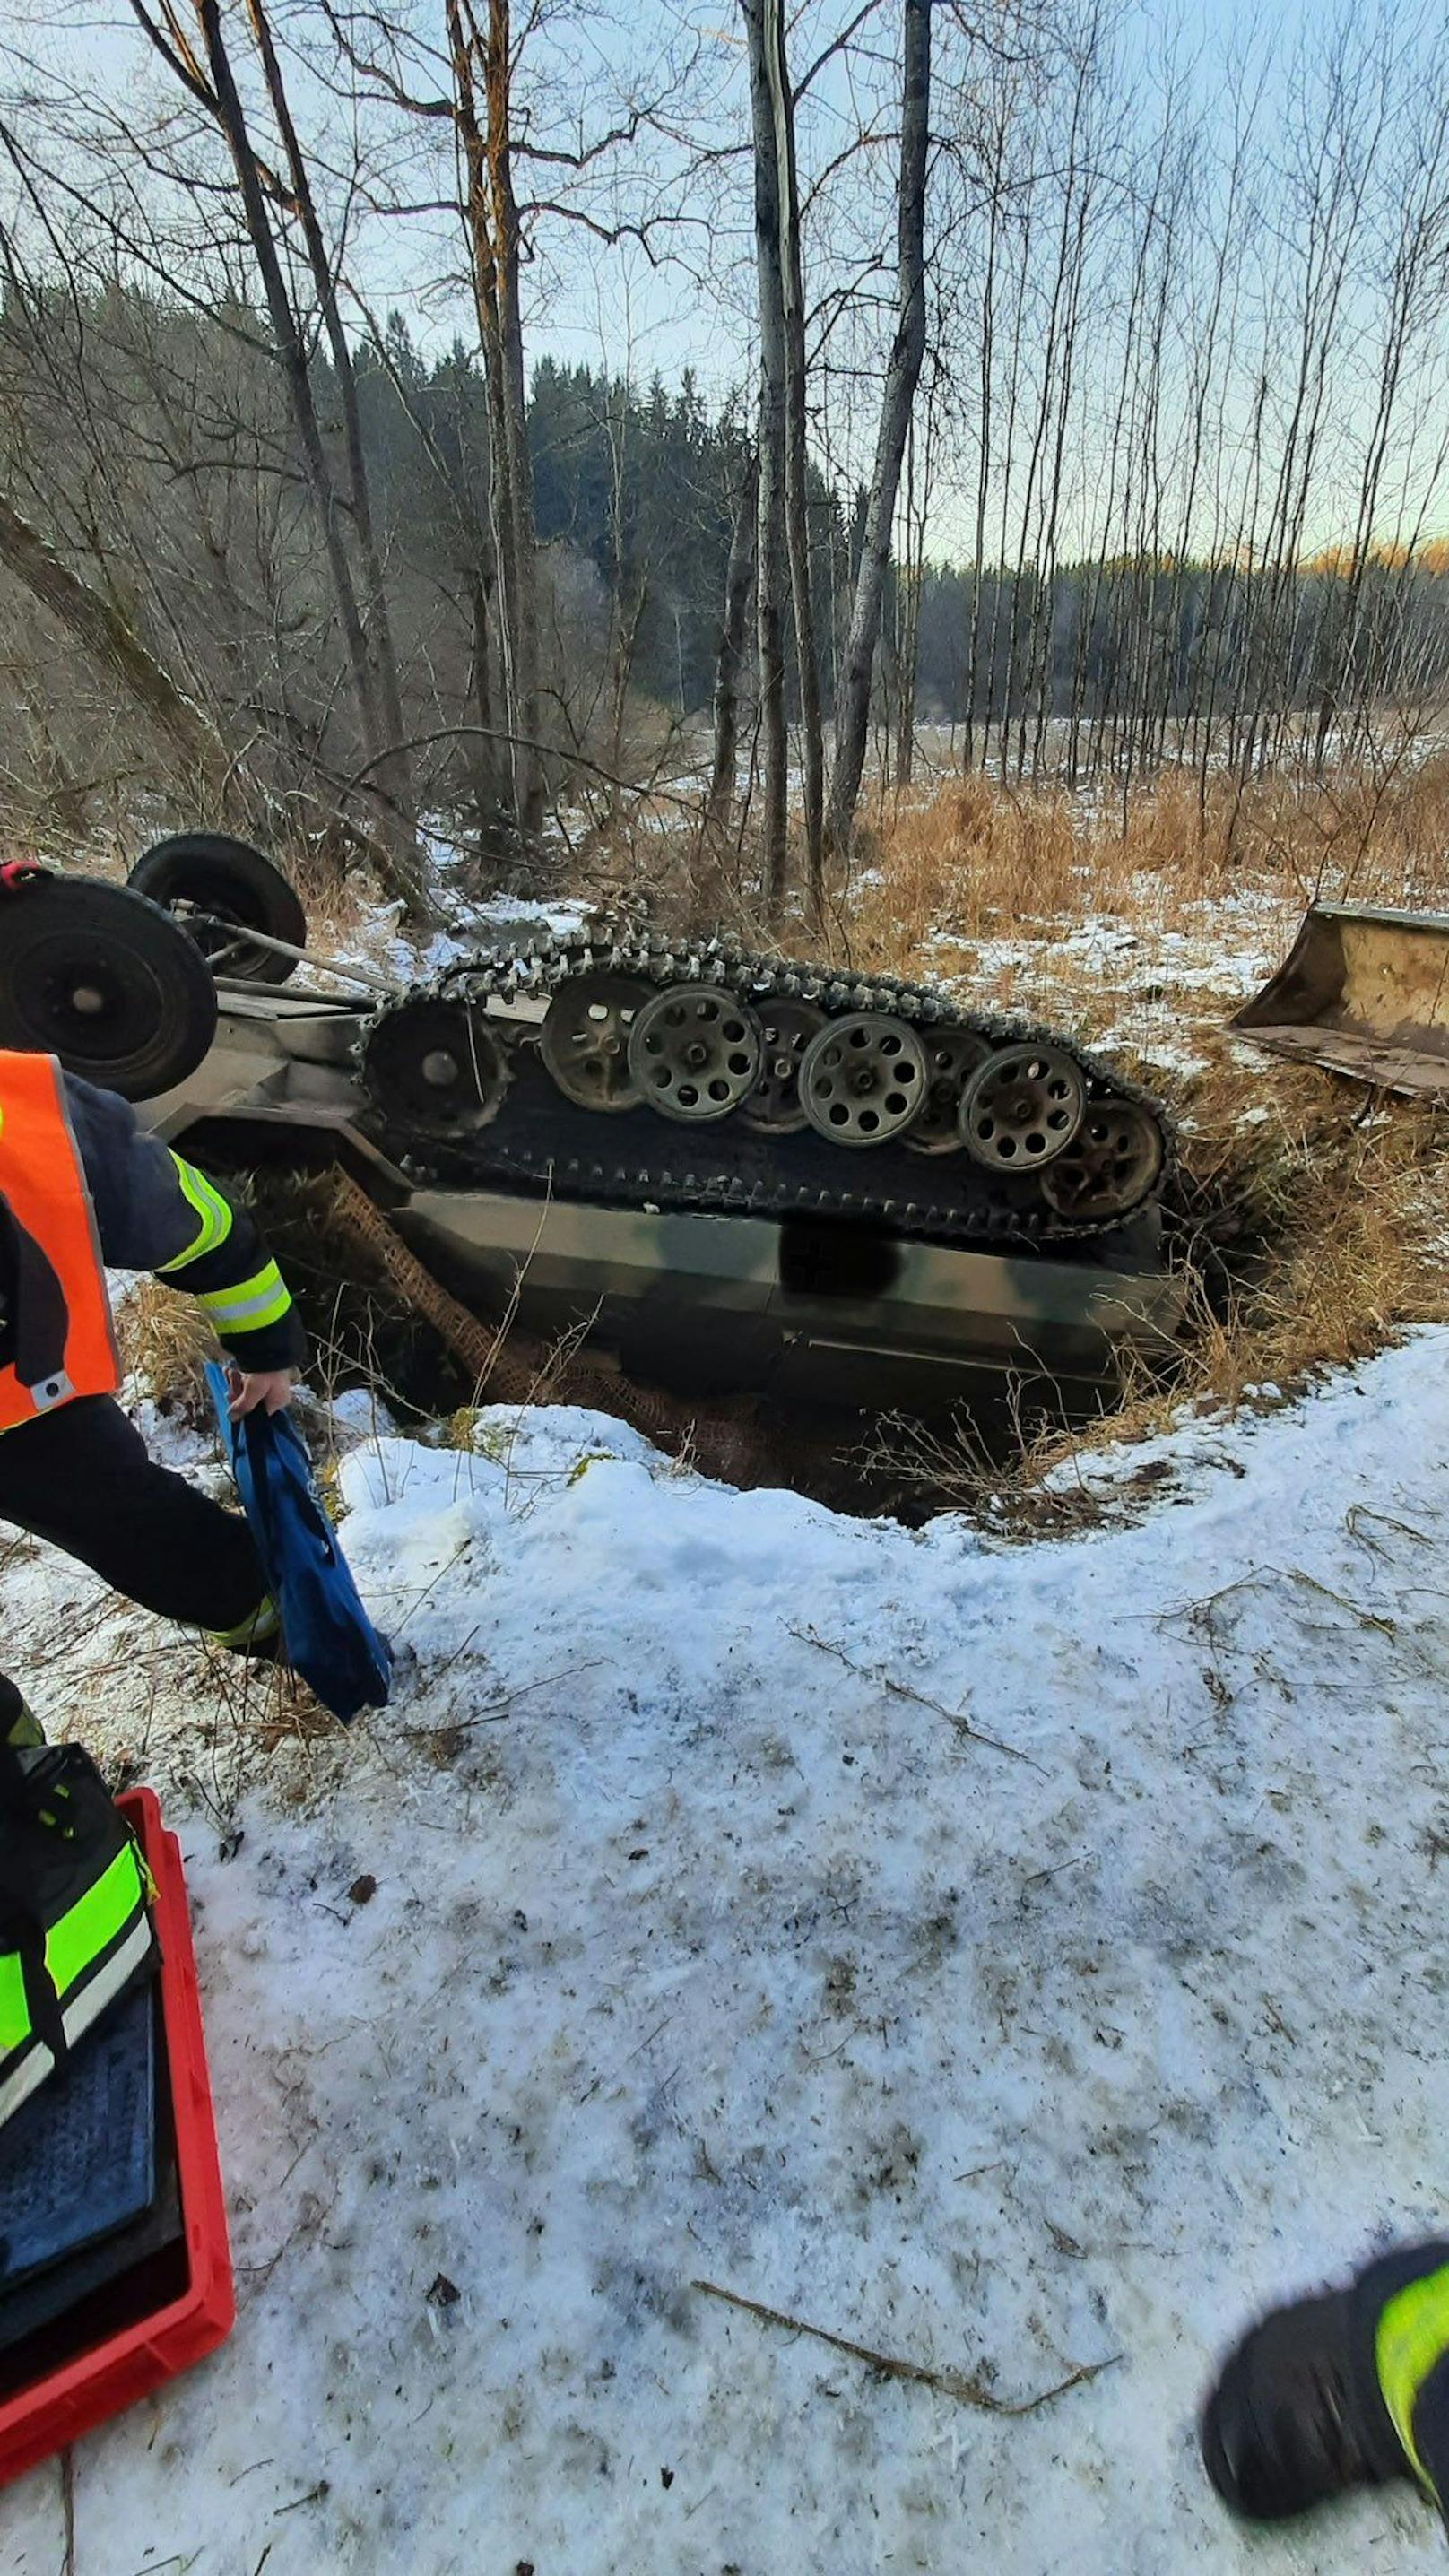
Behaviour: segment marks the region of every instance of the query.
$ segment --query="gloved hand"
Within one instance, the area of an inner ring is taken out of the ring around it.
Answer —
[[[263,1407],[268,1415],[274,1415],[290,1405],[297,1384],[296,1372],[288,1369],[247,1373],[233,1364],[229,1371],[230,1396],[229,1415],[234,1422]]]

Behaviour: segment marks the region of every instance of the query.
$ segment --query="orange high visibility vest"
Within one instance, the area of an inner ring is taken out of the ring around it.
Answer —
[[[94,1214],[56,1059],[41,1054],[0,1050],[0,1199],[8,1213],[15,1242],[16,1270],[12,1331],[14,1358],[0,1370],[0,1435],[78,1396],[115,1393],[121,1380]]]

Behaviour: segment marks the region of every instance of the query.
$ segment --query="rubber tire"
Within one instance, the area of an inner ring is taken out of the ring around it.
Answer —
[[[166,910],[183,900],[247,928],[300,947],[307,942],[307,915],[294,888],[273,862],[249,844],[225,835],[200,832],[169,836],[148,849],[130,872],[127,884]],[[231,980],[281,985],[295,973],[297,961],[281,958],[262,948],[242,948],[227,956],[221,971]],[[222,948],[220,934],[188,926],[188,934],[208,958]]]
[[[0,897],[0,1048],[56,1053],[67,1070],[133,1101],[151,1100],[185,1080],[203,1062],[213,1042],[218,1018],[217,992],[201,951],[167,912],[134,890],[90,879],[55,876]],[[124,1045],[107,1047],[102,1026],[89,1028],[48,1003],[37,982],[46,967],[67,979],[86,975],[92,959],[102,984],[111,970],[116,1005],[128,1014]]]

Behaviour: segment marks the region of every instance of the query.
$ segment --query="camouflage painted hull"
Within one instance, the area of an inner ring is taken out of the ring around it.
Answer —
[[[139,1112],[159,1133],[245,1158],[337,1154],[433,1271],[485,1313],[515,1309],[524,1328],[545,1338],[582,1330],[641,1378],[706,1394],[743,1391],[830,1410],[934,1413],[965,1406],[979,1423],[1028,1415],[1081,1416],[1111,1399],[1127,1354],[1162,1359],[1182,1322],[1182,1287],[1161,1265],[1157,1209],[1075,1245],[918,1240],[855,1208],[761,1210],[628,1204],[583,1174],[566,1198],[540,1173],[463,1180],[407,1169],[381,1138],[355,1063],[369,1019],[349,1003],[253,986],[223,988],[217,1042],[194,1076]]]

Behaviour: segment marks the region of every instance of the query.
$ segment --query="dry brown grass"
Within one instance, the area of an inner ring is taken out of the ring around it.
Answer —
[[[1140,1357],[1129,1366],[1120,1399],[1089,1425],[1022,1428],[1009,1455],[983,1449],[964,1420],[948,1434],[895,1423],[883,1426],[866,1454],[877,1473],[888,1465],[903,1488],[1021,1534],[1086,1524],[1137,1498],[1130,1474],[1111,1491],[1071,1479],[1070,1464],[1092,1450],[1136,1444],[1172,1429],[1186,1405],[1222,1412],[1275,1407],[1333,1371],[1368,1358],[1416,1324],[1449,1321],[1449,1111],[1401,1101],[1382,1105],[1312,1069],[1274,1063],[1257,1079],[1225,1050],[1204,1075],[1177,1087],[1176,1108],[1192,1120],[1174,1196],[1169,1255],[1186,1279],[1187,1307],[1181,1338],[1154,1362]],[[1266,1088],[1271,1114],[1245,1124],[1245,1106],[1261,1112]]]
[[[1199,1240],[1188,1230],[1187,1251],[1210,1250],[1229,1286],[1220,1310],[1202,1319],[1191,1354],[1188,1380],[1234,1404],[1254,1385],[1297,1386],[1316,1371],[1359,1361],[1411,1323],[1445,1320],[1449,1310],[1449,1111],[1398,1100],[1378,1107],[1327,1077],[1308,1074],[1324,1094],[1313,1113],[1252,1129],[1211,1124],[1224,1084],[1204,1083],[1185,1194],[1190,1219],[1195,1198],[1208,1209]]]
[[[985,939],[1109,916],[1168,928],[1209,913],[1214,902],[1254,900],[1264,919],[1285,921],[1315,897],[1449,907],[1449,753],[1418,761],[1391,757],[1316,781],[1287,770],[1247,782],[1172,768],[1127,793],[1108,780],[1071,792],[1055,784],[1013,786],[978,771],[885,798],[863,819],[850,872],[831,871],[822,925],[811,922],[799,890],[800,852],[794,852],[796,891],[781,922],[766,923],[759,904],[757,853],[726,838],[705,843],[678,811],[622,813],[576,850],[568,889],[606,908],[644,909],[663,926],[694,931],[722,925],[753,943],[916,976],[953,970],[943,938],[968,948]]]
[[[976,773],[929,797],[902,802],[885,826],[855,887],[840,907],[840,922],[856,962],[912,973],[930,970],[939,933],[971,943],[1032,924],[1070,924],[1106,914],[1170,925],[1190,912],[1250,889],[1290,911],[1317,898],[1438,906],[1449,903],[1449,757],[1438,756],[1413,770],[1344,773],[1323,784],[1281,776],[1254,781],[1244,791],[1226,777],[1211,781],[1204,799],[1192,774],[1171,770],[1126,800],[1039,787],[1016,790]]]
[[[955,990],[987,1006],[1020,1008],[1091,1040],[1110,1032],[1114,1058],[1169,1102],[1183,1146],[1171,1248],[1187,1277],[1189,1315],[1181,1343],[1158,1368],[1137,1365],[1118,1404],[1087,1430],[1023,1430],[1014,1459],[982,1454],[966,1424],[949,1440],[889,1426],[890,1462],[933,1497],[1030,1527],[1091,1517],[1102,1501],[1061,1472],[1081,1450],[1162,1432],[1186,1401],[1227,1408],[1266,1402],[1371,1354],[1412,1324],[1449,1319],[1449,1112],[1400,1101],[1380,1102],[1316,1069],[1252,1055],[1225,1028],[1243,988],[1233,949],[1282,954],[1304,904],[1318,897],[1449,909],[1449,759],[1408,773],[1338,778],[1326,786],[1279,779],[1257,783],[1240,799],[1221,781],[1200,808],[1195,780],[1169,774],[1121,811],[1055,792],[1018,795],[976,777],[901,809],[888,823],[845,922],[853,961],[900,972],[951,976]],[[1110,915],[1123,929],[1123,950],[1104,959],[1062,944],[1065,934]],[[1188,1061],[1164,1071],[1175,1049]]]
[[[158,1280],[141,1279],[121,1307],[118,1318],[118,1339],[123,1367],[154,1400],[181,1409],[189,1420],[210,1419],[210,1403],[204,1380],[205,1364],[217,1355],[216,1337],[200,1303]]]

